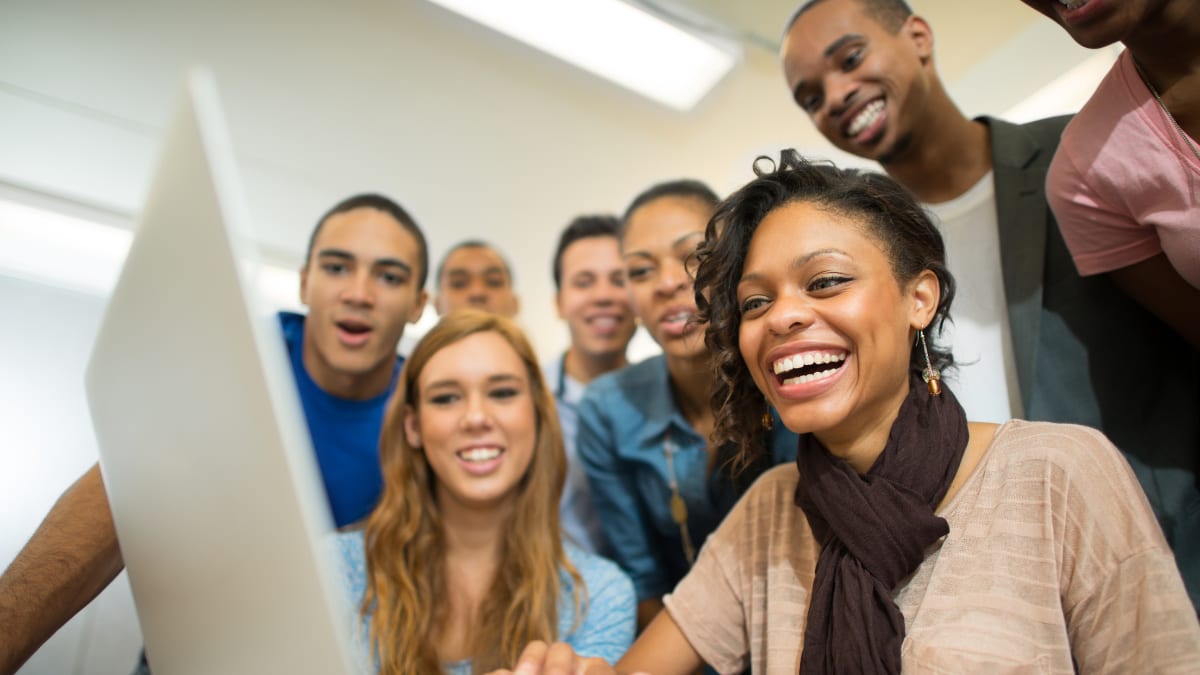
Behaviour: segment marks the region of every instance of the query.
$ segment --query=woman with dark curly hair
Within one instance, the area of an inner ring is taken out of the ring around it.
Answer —
[[[1001,425],[968,422],[953,393],[938,378],[951,359],[934,341],[954,295],[940,234],[907,192],[888,177],[811,163],[788,150],[775,167],[756,167],[757,178],[722,203],[707,229],[696,285],[700,313],[709,320],[706,339],[718,369],[715,436],[754,454],[759,433],[750,414],[768,403],[800,438],[796,464],[773,468],[759,479],[710,538],[690,573],[665,600],[666,608],[617,665],[622,672],[687,673],[706,662],[722,673],[941,672],[1193,672],[1200,659],[1200,627],[1163,536],[1126,462],[1101,433],[1085,427],[1014,420]],[[527,674],[577,661],[567,646],[533,644],[519,662]],[[612,671],[593,661],[588,673]]]

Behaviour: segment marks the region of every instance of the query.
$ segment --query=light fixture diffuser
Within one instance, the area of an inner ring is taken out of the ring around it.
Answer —
[[[740,55],[732,45],[723,47],[679,28],[660,18],[620,0],[430,0],[432,2],[679,111],[688,111],[733,68]]]

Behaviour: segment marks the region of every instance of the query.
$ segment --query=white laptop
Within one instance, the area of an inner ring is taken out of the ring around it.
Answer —
[[[255,251],[245,226],[247,212],[214,84],[206,71],[193,71],[172,122],[131,250],[109,303],[87,370],[86,389],[100,451],[100,462],[150,662],[155,675],[199,674],[352,673],[350,608],[339,580],[331,517],[276,316],[254,293]]]

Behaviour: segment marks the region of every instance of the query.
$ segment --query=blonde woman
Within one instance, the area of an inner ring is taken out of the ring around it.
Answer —
[[[349,587],[360,608],[370,651],[381,673],[478,673],[515,660],[523,646],[533,640],[563,640],[580,653],[616,660],[633,639],[635,606],[631,582],[613,563],[562,543],[558,506],[567,466],[552,396],[544,384],[534,352],[514,322],[479,310],[460,310],[445,317],[415,347],[404,368],[383,429],[380,449],[385,483],[382,498],[362,529],[341,535]]]

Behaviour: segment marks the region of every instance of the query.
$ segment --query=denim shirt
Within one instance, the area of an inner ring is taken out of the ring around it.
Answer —
[[[591,382],[578,409],[577,451],[589,480],[593,501],[614,560],[631,576],[639,601],[660,598],[684,576],[689,568],[680,531],[670,512],[671,490],[664,446],[668,436],[672,445],[674,472],[680,494],[687,507],[687,528],[696,551],[732,507],[734,500],[716,497],[710,486],[707,444],[677,408],[670,387],[665,358],[661,354]],[[777,420],[770,435],[772,464],[795,460],[798,438]]]

